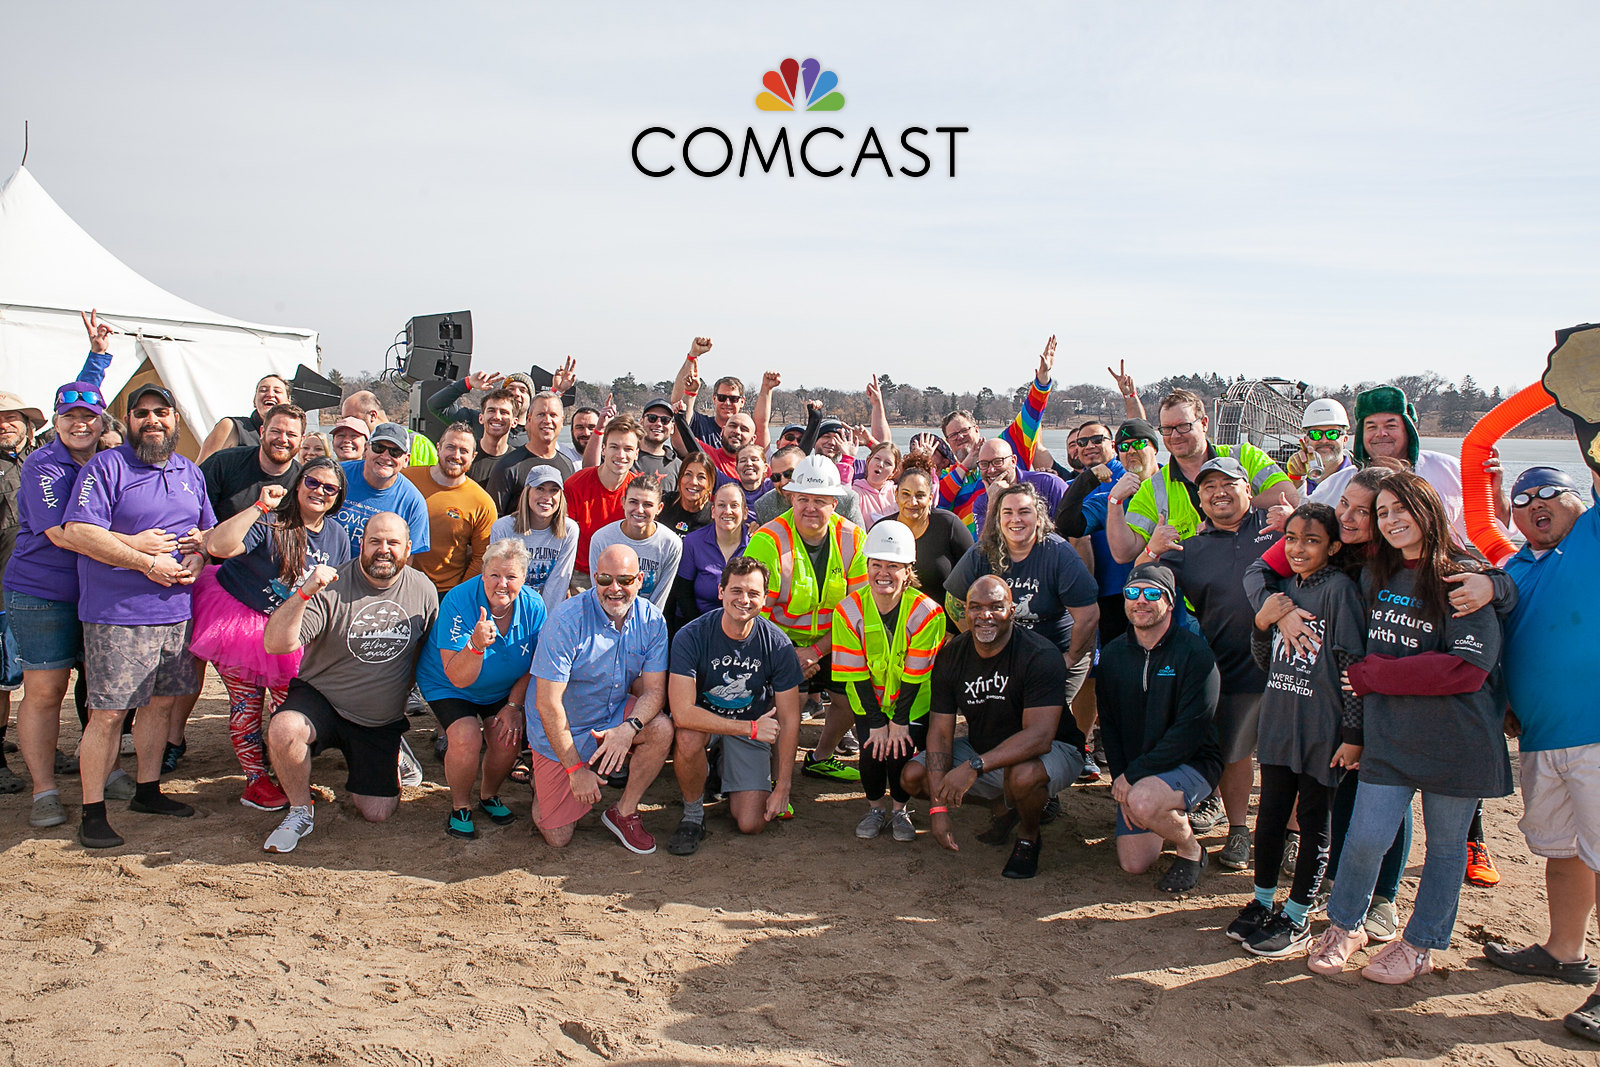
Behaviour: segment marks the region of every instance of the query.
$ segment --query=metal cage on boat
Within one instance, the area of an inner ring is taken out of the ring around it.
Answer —
[[[1211,440],[1216,444],[1231,445],[1247,442],[1262,448],[1281,464],[1297,450],[1302,433],[1301,416],[1311,398],[1307,396],[1308,384],[1275,378],[1234,382],[1216,403],[1210,433]]]

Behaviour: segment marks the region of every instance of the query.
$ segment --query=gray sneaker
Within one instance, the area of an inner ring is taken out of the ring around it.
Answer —
[[[1188,815],[1192,830],[1197,834],[1209,833],[1224,817],[1224,810],[1220,797],[1214,795],[1200,802]]]
[[[314,813],[311,807],[291,807],[279,825],[269,836],[264,843],[264,852],[285,853],[292,852],[302,838],[310,834],[314,827]]]
[[[900,842],[913,842],[916,838],[917,832],[908,810],[902,809],[892,813],[890,821],[891,832],[894,840]]]
[[[883,830],[890,822],[890,813],[886,809],[873,808],[860,820],[855,829],[855,835],[861,839],[873,839],[879,836]]]
[[[423,781],[423,768],[406,740],[401,737],[398,764],[399,781],[402,786],[415,787],[422,785]]]
[[[46,828],[64,824],[67,820],[67,814],[58,795],[50,795],[34,799],[29,822],[31,828]]]
[[[1371,941],[1387,943],[1393,941],[1399,934],[1399,918],[1397,908],[1393,901],[1381,896],[1374,896],[1364,923],[1364,929]]]
[[[1241,870],[1249,866],[1251,854],[1251,836],[1247,827],[1231,827],[1226,843],[1217,855],[1218,864],[1229,870]]]
[[[103,798],[107,801],[131,801],[136,793],[136,784],[130,776],[120,770],[113,772],[112,776],[108,778],[104,785]]]

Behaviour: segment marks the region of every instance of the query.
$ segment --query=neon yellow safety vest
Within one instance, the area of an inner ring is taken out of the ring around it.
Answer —
[[[1176,462],[1170,462],[1144,482],[1125,505],[1125,517],[1129,526],[1148,541],[1165,514],[1167,524],[1176,528],[1183,539],[1193,537],[1205,517],[1195,506],[1189,492],[1174,475]],[[1250,477],[1253,496],[1278,483],[1292,487],[1290,480],[1265,451],[1254,445],[1245,443],[1237,446],[1211,445],[1213,457],[1235,457]]]
[[[866,589],[865,536],[861,528],[835,514],[830,518],[827,536],[833,539],[827,572],[819,583],[804,544],[792,523],[792,512],[786,512],[753,533],[743,554],[766,564],[769,570],[768,591],[762,613],[781,628],[797,647],[809,647],[830,632],[834,608],[850,593]]]
[[[902,685],[927,681],[937,653],[944,642],[947,617],[935,600],[910,587],[903,592],[892,639],[885,631],[882,618],[868,590],[851,594],[840,604],[833,617],[831,659],[833,679],[844,683],[870,681],[883,713],[892,720]],[[931,701],[931,689],[924,684],[910,710],[909,722],[919,721],[927,714]],[[852,707],[857,717],[866,714],[852,685],[846,689]]]

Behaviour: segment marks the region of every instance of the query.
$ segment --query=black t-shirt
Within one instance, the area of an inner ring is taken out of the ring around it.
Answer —
[[[561,472],[563,478],[569,478],[576,472],[573,464],[559,452],[549,458],[534,456],[525,444],[510,450],[493,464],[485,489],[494,501],[499,515],[515,514],[528,472],[541,465],[549,465]]]
[[[832,538],[825,532],[823,537],[819,544],[813,545],[801,538],[801,543],[805,545],[812,569],[812,574],[819,577],[819,588],[822,583],[822,576],[826,575],[831,556]]]
[[[662,510],[657,521],[682,537],[711,523],[711,504],[709,498],[704,506],[697,511],[685,511],[677,492],[667,496]]]
[[[946,581],[956,564],[974,543],[973,536],[966,526],[952,511],[936,508],[929,515],[927,528],[915,541],[916,558],[914,565],[922,591],[942,601]]]
[[[215,452],[200,465],[206,484],[207,494],[218,522],[224,521],[240,513],[258,500],[261,487],[268,484],[289,488],[300,469],[299,461],[292,461],[284,474],[268,475],[260,467],[259,446],[239,446]]]
[[[992,659],[979,656],[970,633],[962,633],[945,644],[938,654],[932,675],[931,714],[960,714],[967,721],[969,742],[977,752],[986,752],[1022,730],[1022,710],[1031,707],[1061,706],[1063,711],[1054,739],[1081,749],[1085,740],[1064,702],[1066,670],[1062,653],[1052,642],[1033,631],[1014,625],[1010,640]]]
[[[1178,582],[1180,595],[1192,605],[1202,633],[1214,653],[1221,676],[1221,692],[1229,694],[1263,693],[1268,677],[1255,663],[1250,646],[1255,614],[1244,588],[1244,573],[1281,535],[1263,529],[1270,516],[1262,509],[1250,509],[1236,532],[1216,530],[1205,524],[1196,535],[1183,541],[1182,548],[1162,555],[1160,562],[1172,570]]]

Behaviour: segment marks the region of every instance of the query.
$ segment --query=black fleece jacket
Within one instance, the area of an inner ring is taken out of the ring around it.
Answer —
[[[1223,768],[1214,720],[1220,689],[1220,677],[1213,654],[1203,638],[1175,624],[1154,648],[1147,650],[1137,642],[1132,631],[1111,641],[1103,649],[1097,679],[1097,697],[1102,736],[1113,777],[1125,776],[1130,784],[1150,775],[1170,771],[1188,763],[1215,786]]]

